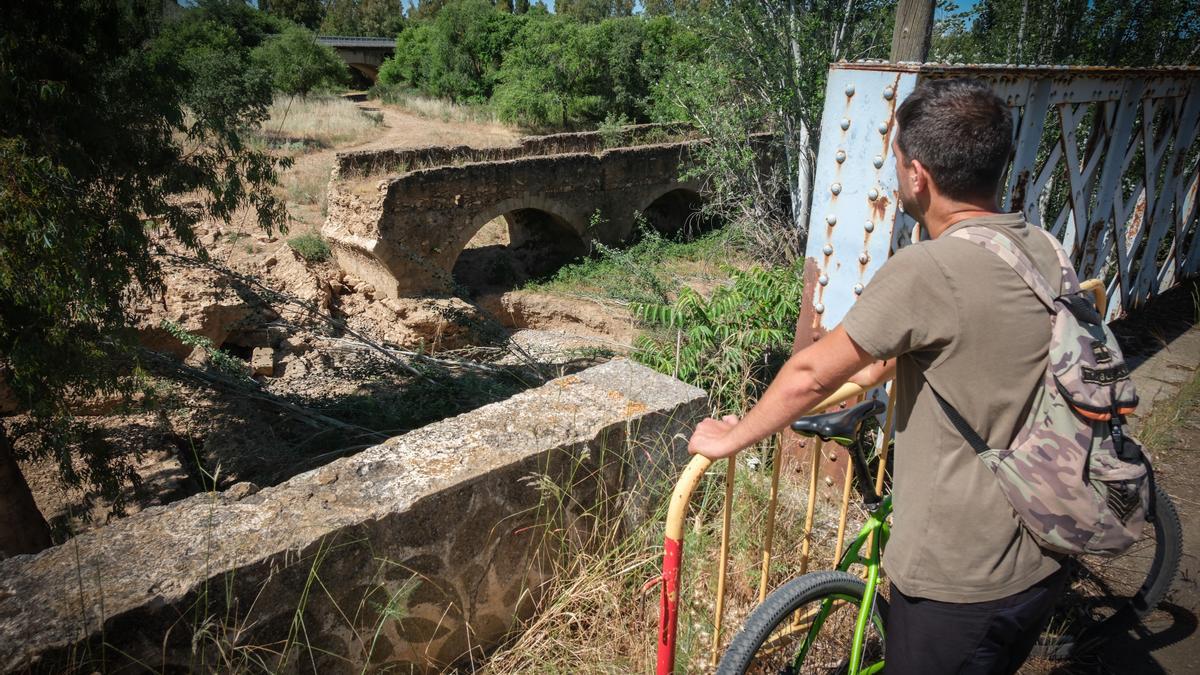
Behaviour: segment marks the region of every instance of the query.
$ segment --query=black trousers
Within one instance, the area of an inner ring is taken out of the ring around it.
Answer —
[[[1028,657],[1066,584],[1068,572],[1063,568],[1026,590],[998,600],[974,603],[950,603],[905,596],[892,584],[886,631],[885,658],[887,675],[937,675],[950,674],[1009,675],[1016,672]]]

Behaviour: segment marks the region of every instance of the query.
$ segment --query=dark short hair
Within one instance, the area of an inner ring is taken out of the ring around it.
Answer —
[[[1011,153],[1012,121],[1008,107],[986,84],[973,78],[922,81],[897,110],[897,144],[909,160],[918,160],[927,168],[940,191],[952,198],[959,199],[995,195]]]

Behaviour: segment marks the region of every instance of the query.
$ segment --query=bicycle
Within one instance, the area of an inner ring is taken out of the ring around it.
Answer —
[[[867,518],[856,538],[845,550],[834,570],[804,574],[776,590],[750,615],[741,631],[735,636],[718,666],[718,674],[751,673],[843,673],[867,675],[883,671],[888,602],[880,592],[880,559],[890,534],[891,497],[877,493],[865,449],[873,446],[863,424],[883,411],[883,403],[868,401],[842,411],[802,418],[791,425],[794,432],[835,442],[847,448]],[[1151,612],[1164,597],[1177,572],[1182,546],[1182,534],[1176,510],[1161,487],[1155,486],[1156,519],[1130,551],[1115,557],[1086,556],[1067,559],[1072,581],[1033,653],[1050,658],[1065,658],[1094,647],[1115,631],[1127,629]],[[865,567],[864,577],[850,572],[855,564]]]

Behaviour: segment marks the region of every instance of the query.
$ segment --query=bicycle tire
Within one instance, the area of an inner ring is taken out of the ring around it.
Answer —
[[[1111,558],[1088,556],[1072,559],[1072,589],[1068,590],[1032,653],[1043,658],[1061,660],[1086,652],[1104,643],[1105,639],[1147,617],[1165,597],[1177,575],[1182,553],[1182,528],[1177,511],[1166,492],[1155,484],[1155,522],[1145,532],[1154,532],[1154,555],[1149,559],[1144,580],[1135,592],[1128,595],[1115,594],[1104,608],[1107,612],[1100,617],[1074,616],[1090,613],[1092,608],[1071,605],[1081,600],[1071,597],[1075,587],[1090,576],[1099,577],[1088,565],[1102,566],[1129,556],[1130,552]],[[1098,604],[1103,604],[1104,599],[1086,598]],[[1139,546],[1135,543],[1131,553]]]
[[[722,658],[717,670],[718,675],[741,675],[755,672],[756,658],[767,639],[798,610],[807,605],[814,605],[828,599],[839,599],[853,603],[853,611],[847,611],[847,616],[856,616],[865,591],[865,584],[860,578],[843,571],[822,571],[801,576],[789,582],[770,594],[750,615],[741,631],[735,636]],[[869,626],[873,635],[868,635],[868,642],[873,641],[881,659],[887,607],[886,599],[878,594],[872,613],[873,626]],[[774,668],[766,672],[836,672],[836,668],[813,669],[807,668],[799,671]],[[837,634],[848,643],[844,630]],[[850,648],[846,645],[845,653],[848,660]],[[851,622],[850,633],[852,637],[853,627]]]

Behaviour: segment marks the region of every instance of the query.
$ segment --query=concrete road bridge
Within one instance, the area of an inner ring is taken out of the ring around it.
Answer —
[[[501,219],[509,248],[534,240],[540,242],[539,253],[565,260],[586,253],[593,241],[615,246],[630,240],[635,233],[636,214],[643,214],[655,228],[666,231],[678,230],[699,204],[698,180],[680,178],[689,163],[689,151],[697,141],[684,129],[646,125],[626,128],[627,147],[606,147],[614,142],[596,131],[523,138],[517,146],[489,149],[454,147],[339,153],[328,192],[328,215],[323,230],[341,268],[371,283],[379,291],[394,298],[454,293],[456,265],[469,243],[486,224]]]
[[[318,43],[331,47],[349,66],[361,74],[372,83],[376,81],[379,69],[385,59],[389,58],[395,51],[395,39],[391,38],[344,36],[317,36]]]

